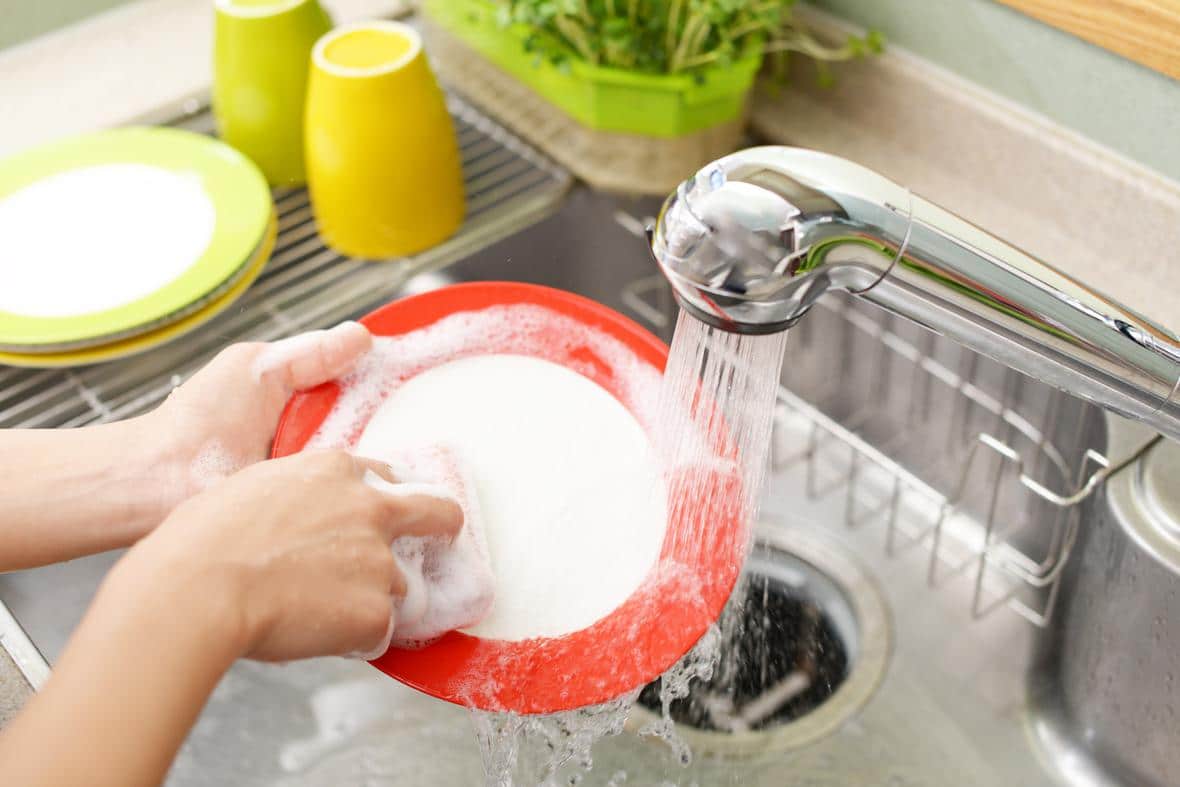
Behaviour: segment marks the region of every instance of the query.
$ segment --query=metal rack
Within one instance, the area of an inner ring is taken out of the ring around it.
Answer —
[[[68,370],[29,370],[0,366],[0,427],[69,427],[121,419],[151,408],[227,343],[235,341],[268,341],[305,330],[328,326],[362,312],[413,285],[412,278],[455,261],[529,225],[555,208],[572,183],[572,177],[455,95],[448,96],[448,104],[454,118],[463,159],[467,199],[467,218],[459,233],[439,246],[410,258],[371,262],[344,257],[325,247],[318,235],[305,189],[278,189],[273,193],[279,218],[279,239],[263,274],[235,305],[203,327],[158,349],[121,361]],[[214,122],[208,112],[198,109],[174,125],[195,131],[211,134]]]
[[[1038,383],[863,302],[850,298],[828,297],[792,330],[779,400],[773,458],[773,472],[800,471],[806,474],[805,490],[811,500],[843,495],[844,526],[853,529],[875,525],[884,528],[884,550],[891,557],[920,547],[927,550],[926,581],[934,589],[956,581],[970,582],[971,614],[977,619],[1005,606],[1039,627],[1047,626],[1053,615],[1061,575],[1076,542],[1082,505],[1107,478],[1142,457],[1160,438],[1149,441],[1115,463],[1084,443],[1086,436],[1054,433],[1066,410],[1091,406]],[[624,303],[656,329],[669,329],[675,308],[665,279],[654,275],[632,283],[623,293]],[[871,345],[871,351],[832,353],[855,343]],[[848,358],[868,359],[854,368]],[[794,388],[803,379],[804,391]]]

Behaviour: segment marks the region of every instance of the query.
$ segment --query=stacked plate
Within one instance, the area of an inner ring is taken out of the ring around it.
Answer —
[[[261,272],[275,243],[276,225],[273,202],[264,177],[252,162],[223,143],[202,135],[168,128],[125,128],[78,137],[41,147],[0,162],[0,364],[37,367],[79,365],[118,358],[154,347],[202,324],[232,304]]]

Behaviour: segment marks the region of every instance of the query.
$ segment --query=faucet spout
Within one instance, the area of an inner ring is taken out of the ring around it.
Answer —
[[[1180,341],[1172,333],[1061,272],[872,171],[843,159],[810,150],[775,146],[747,149],[709,164],[682,184],[666,201],[651,236],[652,251],[683,309],[699,319],[724,330],[753,334],[772,333],[790,328],[829,289],[854,293],[1044,382],[1146,423],[1173,438],[1180,439]]]

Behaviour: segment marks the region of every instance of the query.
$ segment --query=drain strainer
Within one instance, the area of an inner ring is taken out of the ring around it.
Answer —
[[[698,754],[728,755],[800,748],[835,730],[865,703],[883,676],[889,649],[887,613],[880,594],[856,564],[826,542],[802,531],[764,529],[748,565],[741,591],[745,602],[740,608],[731,607],[721,625],[725,638],[724,653],[710,680],[693,682],[688,696],[673,702],[669,711],[678,733]],[[633,714],[644,723],[660,712],[659,681],[645,687]]]

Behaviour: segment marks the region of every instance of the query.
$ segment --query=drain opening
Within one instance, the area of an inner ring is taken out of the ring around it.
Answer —
[[[711,680],[693,682],[688,696],[673,702],[669,711],[674,723],[712,733],[740,733],[765,731],[798,720],[824,704],[848,678],[856,657],[858,626],[850,603],[835,583],[809,563],[792,554],[763,544],[756,548],[738,593],[744,593],[744,603],[739,609],[731,604],[721,628],[727,634],[720,661]],[[642,690],[638,703],[660,714],[659,679]]]

